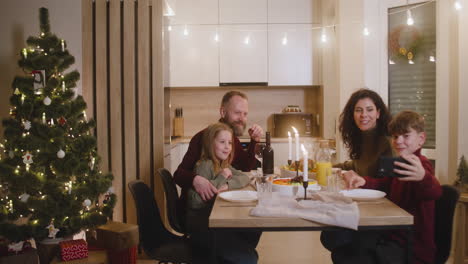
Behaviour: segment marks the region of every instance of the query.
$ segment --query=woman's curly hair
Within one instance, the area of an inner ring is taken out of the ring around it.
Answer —
[[[391,116],[381,97],[376,92],[366,88],[362,88],[353,93],[344,108],[340,116],[339,130],[343,140],[344,145],[348,148],[349,154],[351,159],[358,159],[361,154],[361,146],[362,144],[361,139],[362,131],[357,126],[354,119],[354,108],[358,101],[365,98],[371,99],[374,103],[378,111],[380,111],[380,115],[377,121],[376,127],[378,135],[382,135],[387,136],[388,134],[387,126],[391,119]]]

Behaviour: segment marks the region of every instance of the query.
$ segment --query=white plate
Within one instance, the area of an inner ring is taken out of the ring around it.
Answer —
[[[358,201],[363,200],[373,200],[382,198],[386,196],[386,193],[385,193],[381,191],[369,189],[354,189],[350,190],[345,190],[339,191],[345,196],[351,198]]]
[[[226,191],[228,192],[223,192],[219,194],[220,195],[218,196],[227,201],[234,202],[252,202],[257,200],[257,192],[255,191]]]

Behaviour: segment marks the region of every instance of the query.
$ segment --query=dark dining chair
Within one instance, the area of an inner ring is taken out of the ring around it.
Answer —
[[[450,254],[452,237],[452,231],[454,214],[457,202],[460,196],[459,191],[455,187],[448,185],[442,185],[442,195],[435,203],[435,222],[434,226],[435,236],[435,241],[437,249],[435,264],[442,264],[446,262]]]
[[[166,210],[171,228],[180,233],[186,235],[185,224],[185,219],[183,211],[179,209],[177,205],[179,197],[175,183],[172,175],[166,168],[161,168],[157,170],[156,176],[160,177],[163,184],[166,200]]]
[[[143,182],[138,180],[127,183],[135,202],[137,214],[137,220],[139,228],[140,238],[140,245],[143,249],[146,255],[153,259],[158,260],[160,264],[165,263],[192,263],[192,254],[190,244],[188,238],[184,236],[177,236],[166,229],[161,218],[160,212],[154,197],[154,194],[148,186]]]

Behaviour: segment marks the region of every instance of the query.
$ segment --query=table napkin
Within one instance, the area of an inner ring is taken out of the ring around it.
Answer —
[[[310,200],[304,200],[296,201],[296,198],[280,196],[274,193],[272,199],[262,202],[250,211],[250,215],[264,217],[283,217],[300,218],[328,225],[343,227],[355,230],[357,230],[359,221],[359,210],[357,203],[339,193],[321,192],[315,192],[312,196]]]

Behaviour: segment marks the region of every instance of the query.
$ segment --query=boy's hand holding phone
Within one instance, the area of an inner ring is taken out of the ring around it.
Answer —
[[[353,189],[358,188],[362,186],[366,183],[365,179],[352,170],[349,170],[343,174],[343,178],[345,181],[347,190],[348,189]]]
[[[424,178],[425,174],[425,170],[421,163],[420,159],[415,155],[413,154],[409,154],[411,155],[402,155],[402,159],[403,158],[411,164],[408,164],[403,162],[395,161],[394,164],[402,169],[398,169],[396,166],[393,171],[399,174],[404,175],[406,176],[404,177],[399,178],[399,180],[404,181],[420,181]]]

